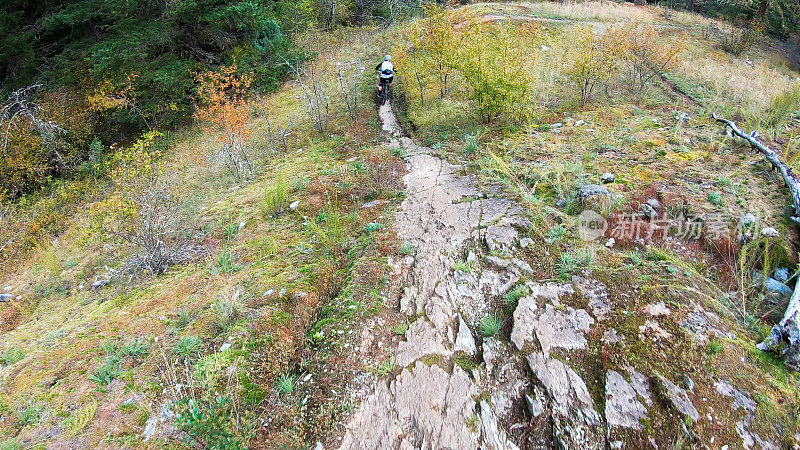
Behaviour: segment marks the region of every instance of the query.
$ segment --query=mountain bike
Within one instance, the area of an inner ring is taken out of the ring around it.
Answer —
[[[387,101],[391,98],[392,92],[392,85],[391,81],[386,81],[388,80],[381,79],[378,87],[377,94],[377,98],[380,105],[385,105]]]

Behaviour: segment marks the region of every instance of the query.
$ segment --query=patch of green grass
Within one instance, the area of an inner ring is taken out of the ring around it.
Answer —
[[[262,205],[266,214],[271,215],[279,214],[288,206],[290,190],[289,184],[281,177],[277,177],[269,184],[265,190],[264,199]]]
[[[588,248],[580,248],[572,252],[566,252],[561,254],[556,265],[557,270],[560,276],[565,277],[582,268],[588,267],[592,262],[594,258],[594,252]]]
[[[410,326],[411,325],[407,322],[402,322],[394,327],[393,332],[397,335],[405,335],[405,334],[408,330]]]
[[[120,373],[120,369],[119,360],[114,356],[106,358],[103,364],[94,371],[89,377],[90,380],[96,382],[98,385],[103,386],[108,384],[115,379],[119,377]]]
[[[217,274],[231,274],[239,271],[243,267],[236,263],[236,255],[229,251],[225,251],[218,255],[216,259],[216,266],[212,269],[212,273]]]
[[[528,294],[529,291],[527,286],[523,284],[519,284],[510,291],[506,293],[505,298],[507,304],[515,309],[519,300],[523,297]]]
[[[276,388],[278,392],[281,396],[288,396],[294,393],[296,388],[296,384],[297,378],[291,374],[286,373],[277,378],[276,384]]]
[[[478,138],[476,135],[468,134],[465,138],[464,153],[468,155],[473,155],[477,153],[479,149]]]
[[[14,364],[20,361],[25,357],[26,353],[22,350],[15,347],[11,347],[0,354],[0,365],[6,366]]]
[[[479,422],[477,414],[473,414],[473,415],[466,419],[465,423],[472,432],[477,433],[479,430]]]
[[[123,344],[119,351],[119,355],[123,357],[129,357],[136,358],[136,357],[148,355],[150,351],[150,345],[145,339],[136,338]]]
[[[394,371],[396,365],[395,361],[390,359],[382,362],[376,367],[375,372],[378,376],[383,376]]]
[[[461,261],[456,261],[455,263],[454,261],[452,268],[456,271],[461,271],[467,273],[471,273],[473,270],[472,265],[471,267],[468,263]]]
[[[18,421],[24,426],[33,425],[39,422],[42,417],[42,413],[41,409],[31,402],[24,407],[19,409],[16,414]]]
[[[183,336],[174,349],[175,354],[189,360],[195,358],[202,349],[203,345],[202,339],[197,336]]]
[[[712,339],[708,344],[707,348],[707,352],[712,355],[721,354],[724,350],[724,346],[723,342],[717,339]]]
[[[404,243],[400,248],[400,254],[406,256],[414,256],[416,253],[416,248],[410,243]]]
[[[552,244],[556,242],[562,238],[566,230],[563,225],[559,224],[549,229],[545,240],[548,244]]]
[[[479,326],[479,331],[483,337],[491,337],[497,335],[500,331],[504,323],[504,319],[496,314],[489,314],[480,321]]]
[[[716,192],[712,192],[708,194],[708,200],[712,205],[717,206],[724,206],[724,199],[720,193]]]
[[[18,438],[14,437],[8,437],[0,442],[0,450],[22,450],[25,448],[22,442]]]
[[[384,224],[376,222],[373,222],[368,224],[364,227],[364,231],[368,233],[373,233],[371,232],[377,231],[384,228]]]

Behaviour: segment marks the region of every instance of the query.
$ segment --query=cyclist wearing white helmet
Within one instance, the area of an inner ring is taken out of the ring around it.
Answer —
[[[375,70],[381,71],[380,72],[379,78],[381,83],[391,83],[393,79],[394,71],[394,67],[391,61],[391,55],[386,55],[384,59],[381,63],[376,66]]]

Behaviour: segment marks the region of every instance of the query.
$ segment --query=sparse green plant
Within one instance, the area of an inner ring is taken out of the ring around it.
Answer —
[[[192,319],[192,315],[190,310],[186,308],[180,308],[177,312],[177,318],[175,324],[178,329],[184,329],[190,323]]]
[[[297,379],[293,374],[284,373],[277,378],[276,384],[276,388],[279,394],[283,396],[289,396],[294,393],[296,387],[296,383]]]
[[[364,231],[368,233],[372,233],[373,232],[381,229],[384,228],[384,224],[376,222],[370,222],[372,223],[368,223],[364,228]]]
[[[100,347],[103,352],[108,356],[116,355],[119,349],[119,342],[114,339],[108,339],[100,343]]]
[[[473,415],[466,419],[465,422],[469,429],[475,433],[479,432],[479,420],[477,414],[473,414]]]
[[[504,319],[496,314],[489,314],[482,319],[479,324],[479,330],[481,334],[485,337],[491,337],[497,335],[500,331],[504,323]]]
[[[115,357],[110,357],[105,360],[103,364],[94,371],[89,377],[90,380],[95,382],[101,386],[105,386],[118,377],[119,377],[120,373],[119,360]]]
[[[400,254],[406,256],[412,256],[416,254],[416,249],[413,245],[413,244],[406,242],[400,248]]]
[[[119,355],[123,357],[130,357],[134,358],[147,355],[150,351],[150,347],[149,343],[145,340],[140,338],[136,338],[130,341],[129,341],[122,345],[119,351]]]
[[[209,448],[221,448],[233,450],[243,450],[247,448],[246,444],[253,429],[252,425],[248,426],[243,417],[238,413],[235,404],[226,396],[220,395],[207,400],[190,398],[184,398],[175,403],[176,426],[187,434],[187,444],[194,446],[201,446]]]
[[[22,360],[26,355],[24,351],[16,347],[12,347],[0,353],[0,364],[5,366],[14,364]]]
[[[479,150],[478,137],[472,134],[468,134],[465,138],[465,142],[464,153],[470,155],[476,154]]]
[[[707,350],[709,354],[714,355],[721,353],[724,349],[724,345],[723,342],[717,339],[713,339],[708,343]]]
[[[556,242],[562,238],[566,230],[563,225],[559,224],[549,229],[545,240],[548,244],[552,244]]]
[[[720,193],[718,192],[712,192],[708,194],[708,200],[712,205],[717,206],[723,206],[724,204],[724,199]]]
[[[405,334],[408,330],[410,326],[411,325],[407,322],[402,322],[395,326],[393,330],[394,334],[399,335],[405,335]]]
[[[24,426],[33,425],[37,423],[41,420],[42,416],[42,412],[40,408],[30,401],[28,404],[21,408],[17,410],[17,418],[20,423]]]
[[[226,251],[220,254],[217,258],[217,264],[216,273],[232,274],[240,270],[242,266],[235,262],[236,258],[234,253]]]
[[[523,297],[528,294],[529,291],[527,285],[523,284],[518,285],[508,292],[507,292],[505,296],[506,304],[513,309],[515,308],[519,300]]]
[[[234,299],[221,299],[215,302],[212,308],[215,315],[217,325],[223,330],[226,330],[242,317],[244,313],[244,305],[236,298]]]
[[[473,271],[473,267],[469,264],[463,261],[455,261],[452,266],[453,270],[462,272],[469,273]]]
[[[561,254],[556,265],[557,271],[563,278],[579,269],[589,266],[592,262],[594,258],[594,252],[589,248],[580,248],[572,252],[566,252]]]
[[[395,368],[396,364],[394,360],[389,359],[378,364],[375,371],[378,376],[383,376],[387,374],[392,372]]]
[[[202,339],[197,336],[184,336],[179,341],[174,350],[175,354],[189,360],[196,357],[202,348],[203,344]]]
[[[288,206],[290,190],[287,182],[281,177],[277,177],[270,183],[265,192],[263,204],[264,211],[269,215],[276,215],[281,213]]]
[[[232,241],[234,237],[238,234],[239,230],[239,225],[236,223],[230,223],[224,227],[223,232],[225,236],[227,242],[228,242]]]

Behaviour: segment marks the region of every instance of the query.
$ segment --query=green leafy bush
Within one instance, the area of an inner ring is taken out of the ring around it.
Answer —
[[[178,428],[187,434],[186,443],[192,447],[228,449],[235,450],[247,448],[247,441],[252,432],[252,426],[245,426],[235,411],[233,403],[225,396],[217,396],[206,401],[189,398],[185,398],[175,403],[175,422]]]

